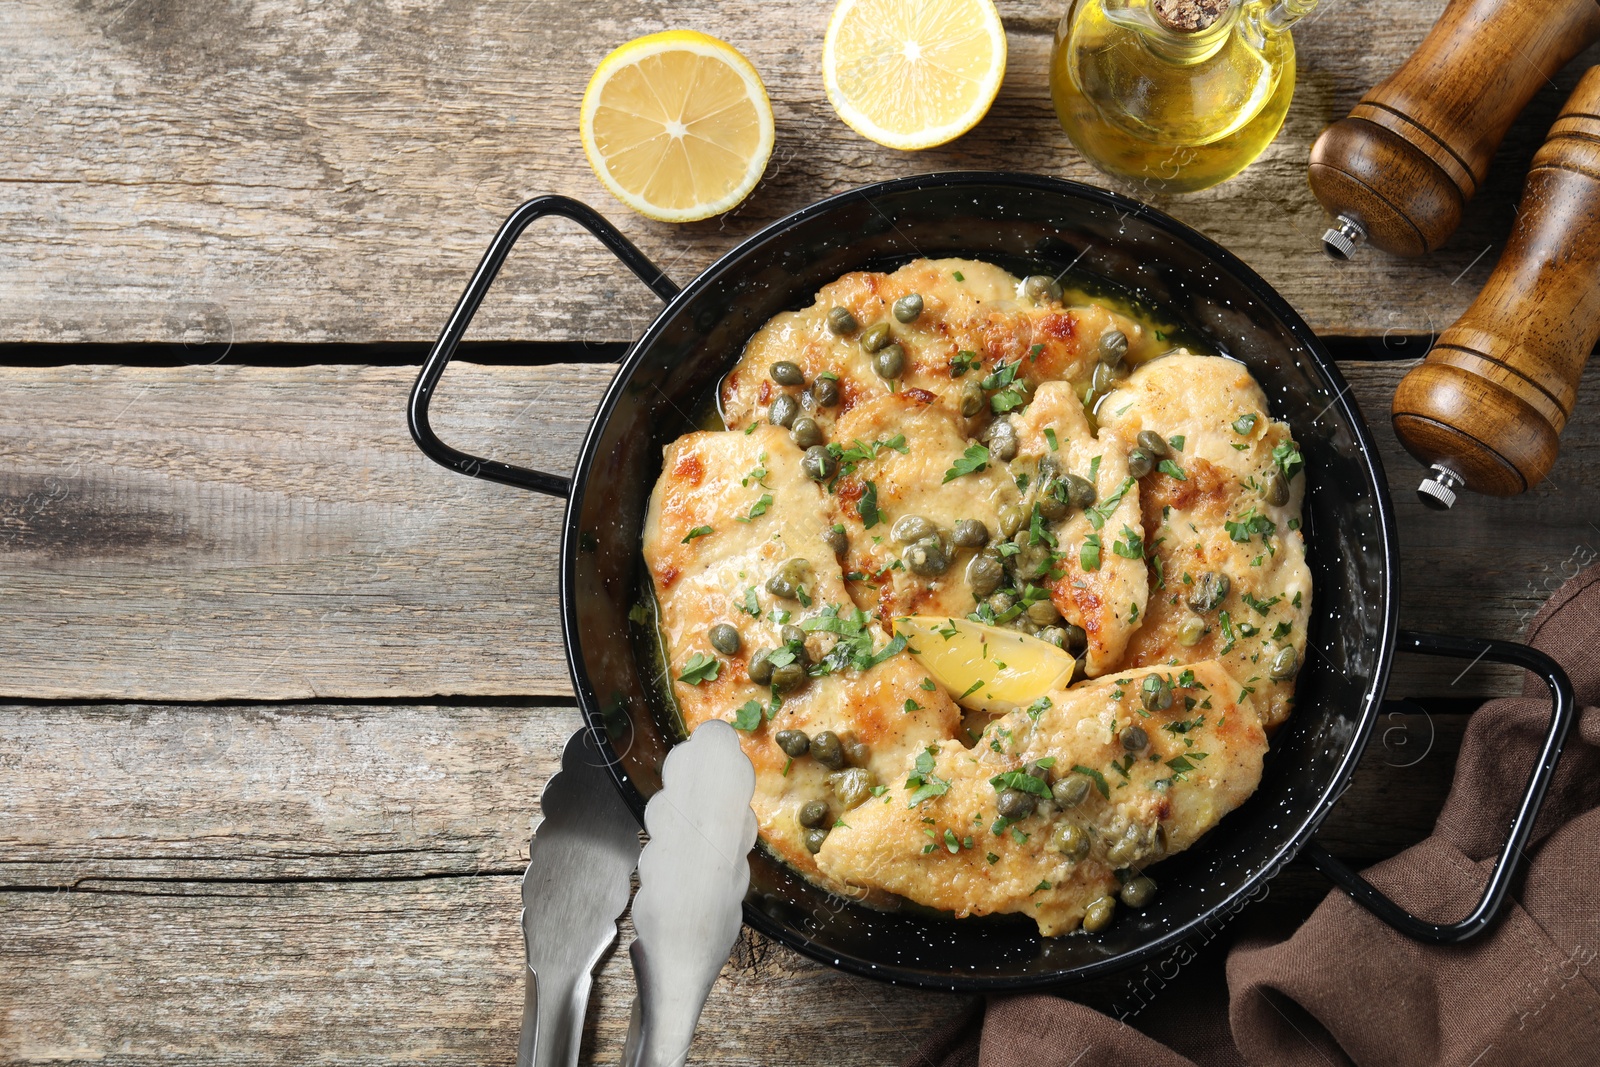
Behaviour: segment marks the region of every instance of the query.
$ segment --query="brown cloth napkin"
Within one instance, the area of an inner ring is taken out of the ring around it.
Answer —
[[[1531,622],[1527,640],[1560,662],[1571,677],[1582,712],[1562,756],[1528,848],[1529,868],[1496,926],[1465,946],[1429,947],[1400,936],[1335,889],[1301,927],[1285,940],[1256,937],[1241,939],[1227,955],[1225,990],[1220,974],[1195,974],[1133,1020],[1144,1032],[1081,1004],[1044,995],[993,998],[956,1023],[909,1061],[911,1067],[1197,1067],[1462,1067],[1600,1065],[1600,565],[1565,584]],[[1365,872],[1368,880],[1420,917],[1455,922],[1476,902],[1524,787],[1549,718],[1544,684],[1530,675],[1521,697],[1489,701],[1470,719],[1448,800],[1430,838]]]

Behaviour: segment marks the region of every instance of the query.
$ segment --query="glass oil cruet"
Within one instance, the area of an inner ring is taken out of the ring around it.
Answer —
[[[1257,157],[1279,132],[1294,90],[1295,54],[1289,27],[1314,9],[1319,0],[1072,0],[1058,27],[1051,67],[1051,91],[1058,117],[1076,147],[1101,171],[1132,183],[1144,193],[1190,192],[1212,186],[1235,175]]]

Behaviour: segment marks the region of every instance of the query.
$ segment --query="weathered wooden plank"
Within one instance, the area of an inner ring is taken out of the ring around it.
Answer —
[[[161,880],[390,878],[521,873],[539,797],[579,716],[573,708],[510,706],[473,707],[392,705],[100,706],[14,705],[0,709],[0,887],[65,889],[100,880]],[[1393,854],[1427,834],[1449,784],[1464,716],[1397,713],[1382,720],[1354,783],[1322,830],[1321,840],[1354,862],[1366,863]]]
[[[185,340],[218,351],[231,341],[386,341],[432,338],[490,235],[511,206],[535,192],[563,192],[595,204],[677,279],[689,278],[746,235],[824,194],[873,180],[941,169],[1020,169],[1105,183],[1072,148],[1052,116],[1046,70],[1057,9],[1004,0],[1011,49],[1007,80],[987,120],[955,144],[923,153],[897,153],[861,139],[835,118],[821,86],[819,49],[830,6],[806,0],[729,0],[686,4],[491,0],[417,7],[269,0],[200,10],[174,0],[14,0],[0,8],[0,32],[10,58],[0,79],[0,229],[0,338],[48,341]],[[1370,335],[1441,327],[1463,309],[1495,257],[1479,255],[1505,239],[1525,163],[1592,52],[1556,78],[1518,125],[1460,233],[1444,252],[1412,263],[1371,253],[1352,266],[1333,266],[1316,251],[1323,218],[1305,184],[1309,143],[1420,41],[1444,0],[1342,0],[1297,30],[1299,91],[1281,138],[1236,181],[1161,205],[1233,249],[1275,283],[1319,330]],[[632,216],[600,189],[575,136],[581,91],[600,56],[626,39],[670,25],[715,32],[745,51],[766,79],[778,122],[778,144],[764,183],[744,207],[724,218],[677,228]],[[625,339],[634,335],[655,305],[574,227],[561,223],[534,237],[480,317],[478,337]]]
[[[0,596],[9,620],[1,695],[26,698],[199,700],[562,694],[569,691],[556,615],[557,502],[448,473],[418,454],[404,428],[403,406],[413,372],[405,368],[337,367],[269,368],[220,365],[182,368],[14,368],[0,371],[9,404],[0,415]],[[1560,581],[1600,550],[1600,432],[1582,414],[1600,404],[1600,377],[1588,376],[1551,481],[1519,499],[1495,500],[1467,495],[1448,516],[1425,511],[1413,498],[1417,466],[1396,444],[1383,416],[1405,363],[1348,362],[1342,366],[1378,440],[1400,513],[1405,624],[1509,639]],[[453,366],[437,406],[439,431],[458,445],[567,471],[610,367],[488,367]],[[1479,663],[1456,682],[1461,665],[1406,659],[1397,668],[1393,695],[1475,695],[1515,688],[1515,674]]]
[[[0,893],[8,930],[0,942],[0,1003],[6,1004],[0,1062],[93,1062],[111,1065],[310,1062],[351,1064],[428,1063],[472,1065],[514,1063],[522,1003],[519,877],[493,876],[417,880],[302,883],[107,883],[68,893]],[[690,1055],[691,1062],[713,1064],[786,1063],[877,1064],[897,1062],[966,1002],[962,998],[898,989],[839,974],[764,941],[750,939],[713,988]],[[634,984],[625,951],[615,951],[597,976],[584,1032],[584,1063],[616,1063],[626,1031]],[[626,922],[621,945],[632,939]]]

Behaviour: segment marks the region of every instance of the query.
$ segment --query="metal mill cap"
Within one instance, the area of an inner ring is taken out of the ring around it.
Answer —
[[[1366,234],[1360,224],[1344,215],[1339,215],[1336,219],[1333,227],[1326,230],[1322,236],[1324,251],[1330,258],[1340,261],[1347,261],[1351,259],[1359,245],[1365,240]]]
[[[1456,500],[1455,490],[1465,484],[1464,480],[1453,471],[1439,464],[1434,464],[1427,475],[1417,489],[1418,498],[1424,505],[1434,510],[1444,511],[1450,509]]]

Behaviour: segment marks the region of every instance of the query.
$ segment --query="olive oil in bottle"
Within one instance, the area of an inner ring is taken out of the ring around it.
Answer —
[[[1293,95],[1296,56],[1288,27],[1313,9],[1318,0],[1072,0],[1058,28],[1051,69],[1052,98],[1060,121],[1077,148],[1102,172],[1128,181],[1145,193],[1189,192],[1212,186],[1235,175],[1257,157],[1278,133]]]

